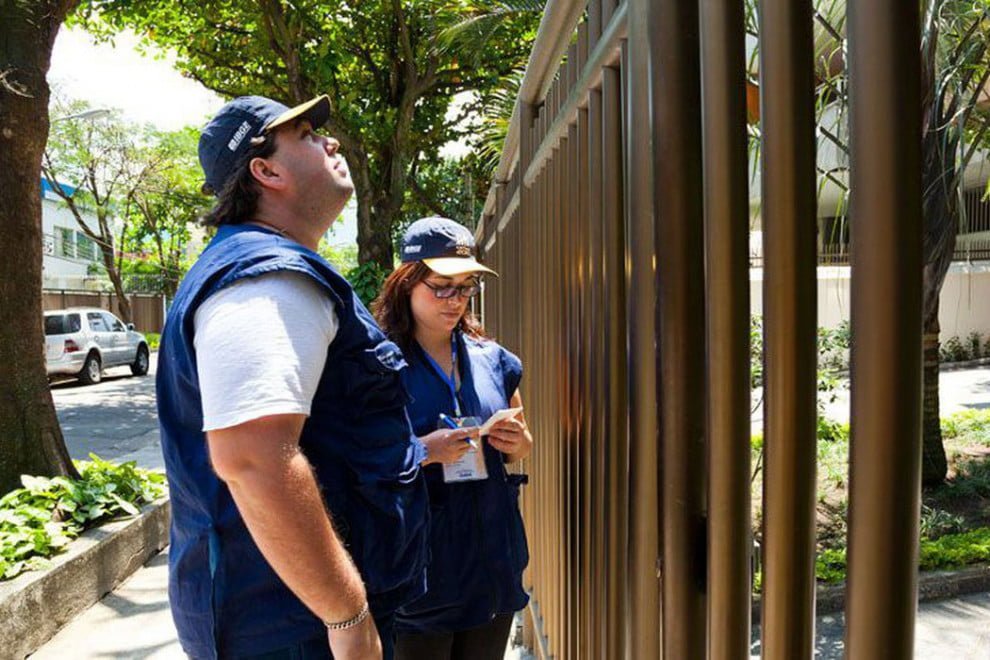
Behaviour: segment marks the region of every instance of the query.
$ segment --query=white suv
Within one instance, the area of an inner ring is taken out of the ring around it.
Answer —
[[[77,376],[81,382],[89,385],[101,381],[103,368],[125,365],[129,365],[133,374],[139,376],[147,374],[149,367],[149,351],[147,341],[141,333],[135,331],[133,324],[124,325],[120,320],[108,311],[98,308],[71,308],[44,312],[44,327],[46,338],[46,359],[48,376],[65,375]]]

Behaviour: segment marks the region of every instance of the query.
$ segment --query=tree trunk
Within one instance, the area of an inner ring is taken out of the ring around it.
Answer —
[[[925,319],[923,339],[923,432],[922,455],[922,485],[927,486],[934,486],[943,482],[947,474],[947,461],[942,439],[939,410],[940,406],[939,391],[939,323],[937,314]]]
[[[40,174],[42,153],[47,139],[49,88],[46,79],[54,38],[68,8],[65,3],[41,2],[3,2],[0,18],[0,226],[5,238],[5,258],[0,260],[0,308],[3,312],[0,328],[0,362],[3,366],[3,376],[0,380],[0,494],[18,486],[21,474],[77,476],[66,449],[47,381],[41,298],[42,247]]]
[[[117,313],[121,320],[126,324],[132,323],[132,312],[131,305],[123,286],[122,275],[114,260],[114,249],[103,244],[100,247],[105,269],[108,277],[115,292]]]
[[[357,236],[359,265],[371,262],[378,264],[386,273],[393,269],[392,227],[395,220],[395,214],[383,215],[375,203],[376,196],[372,182],[369,164],[366,158],[356,158],[352,172],[357,200],[357,211],[358,229]]]

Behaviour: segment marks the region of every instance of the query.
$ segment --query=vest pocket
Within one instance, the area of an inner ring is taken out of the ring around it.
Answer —
[[[506,474],[506,485],[508,493],[508,500],[510,513],[508,522],[509,532],[510,550],[513,562],[513,568],[518,572],[522,572],[528,564],[529,560],[528,546],[525,529],[519,506],[520,485],[528,483],[528,474]]]
[[[422,573],[428,558],[428,520],[426,491],[421,477],[411,481],[383,480],[355,484],[356,499],[349,516],[349,543],[353,552],[358,555],[363,577],[370,592],[381,593],[402,586]]]
[[[402,382],[400,372],[408,366],[399,347],[390,341],[386,340],[371,348],[361,350],[343,362],[348,372],[345,387],[348,407],[354,417],[377,413],[402,407],[408,404],[411,400]]]

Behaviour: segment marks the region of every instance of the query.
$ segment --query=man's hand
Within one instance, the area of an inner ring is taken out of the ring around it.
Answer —
[[[342,630],[328,631],[328,638],[331,651],[335,660],[380,660],[383,654],[381,640],[374,619],[369,615],[358,625]]]
[[[420,438],[427,449],[427,460],[422,464],[427,465],[433,463],[449,464],[457,461],[466,453],[471,446],[467,438],[477,437],[479,427],[466,427],[455,429],[440,429]]]

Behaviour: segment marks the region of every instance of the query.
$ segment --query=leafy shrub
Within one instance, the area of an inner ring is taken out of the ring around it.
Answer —
[[[969,355],[969,359],[979,359],[982,355],[982,337],[980,333],[975,331],[968,334],[966,339],[965,346]]]
[[[969,353],[958,337],[952,336],[940,346],[940,360],[943,362],[958,362],[970,359]]]
[[[960,438],[972,443],[978,443],[990,447],[990,409],[971,409],[954,413],[941,419],[942,435],[946,439]]]
[[[849,424],[839,422],[829,419],[823,415],[819,414],[817,418],[817,437],[819,441],[830,442],[841,442],[848,443],[850,431]]]
[[[346,278],[350,283],[357,295],[366,306],[370,306],[372,302],[377,296],[388,273],[375,262],[368,262],[360,265],[346,272]]]
[[[161,336],[159,333],[144,333],[148,343],[149,349],[153,351],[159,349]]]
[[[751,316],[750,331],[750,354],[751,376],[751,387],[755,388],[763,385],[763,330],[762,317],[757,315]]]
[[[165,475],[137,468],[133,462],[118,465],[102,460],[91,454],[91,461],[76,461],[82,479],[72,480],[62,477],[50,478],[21,476],[23,487],[10,492],[0,499],[0,580],[10,579],[25,571],[47,566],[46,558],[61,552],[68,543],[88,527],[122,514],[137,515],[139,505],[151,502],[164,494]]]
[[[920,544],[919,569],[926,571],[958,568],[975,563],[990,561],[990,528],[983,527],[966,532],[945,535],[937,539],[922,538]],[[822,550],[816,558],[816,576],[818,580],[828,583],[840,582],[846,579],[847,561],[846,548]]]
[[[934,507],[922,505],[920,524],[920,534],[922,538],[933,539],[949,534],[955,534],[961,532],[965,526],[965,521],[962,517]]]
[[[967,532],[946,535],[934,540],[922,539],[920,547],[920,559],[919,563],[922,570],[934,570],[954,568],[985,561],[990,561],[990,528],[982,527]]]
[[[816,578],[820,581],[827,583],[835,583],[845,580],[846,574],[847,555],[845,547],[836,549],[826,549],[821,551],[816,558],[815,565]]]

